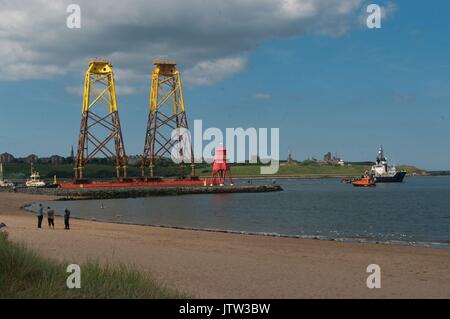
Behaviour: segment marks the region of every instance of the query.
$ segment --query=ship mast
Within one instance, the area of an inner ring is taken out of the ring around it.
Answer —
[[[388,171],[387,159],[385,158],[384,153],[383,146],[381,145],[378,152],[377,160],[377,164],[380,165],[380,163],[383,167],[386,174]]]
[[[382,145],[379,147],[377,159],[377,164],[379,164],[384,161],[385,161],[384,154],[383,146]]]

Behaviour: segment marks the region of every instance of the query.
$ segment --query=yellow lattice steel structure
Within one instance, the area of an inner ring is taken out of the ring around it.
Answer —
[[[113,68],[111,62],[101,59],[95,59],[90,61],[88,70],[86,71],[84,87],[82,110],[82,115],[77,155],[74,168],[75,172],[75,179],[83,179],[85,164],[89,162],[98,155],[102,155],[109,159],[114,160],[116,167],[116,178],[127,177],[127,159],[121,130],[115,88]],[[110,144],[114,144],[113,150]]]
[[[142,176],[146,176],[146,168],[148,164],[150,172],[150,176],[154,177],[154,169],[156,160],[171,155],[172,149],[177,142],[181,142],[184,137],[180,135],[178,141],[173,139],[171,135],[173,130],[183,128],[188,129],[187,119],[185,109],[181,79],[180,73],[176,66],[176,62],[171,60],[154,60],[153,63],[155,67],[152,75],[149,112],[144,151],[142,158]],[[195,177],[194,155],[191,148],[190,153],[191,175]],[[184,166],[181,162],[181,173],[184,178]],[[181,149],[179,156],[183,157]]]

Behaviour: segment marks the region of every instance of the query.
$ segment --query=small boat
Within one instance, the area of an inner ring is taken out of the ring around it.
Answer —
[[[348,178],[343,178],[342,180],[341,178],[341,183],[346,184],[350,184],[352,183],[352,179]]]
[[[31,166],[31,175],[29,179],[27,179],[25,183],[26,187],[32,187],[36,188],[41,187],[45,187],[46,185],[46,183],[40,179],[40,175],[39,172],[35,171],[33,168],[33,166]]]
[[[3,164],[4,163],[0,162],[0,188],[13,188],[14,186],[14,184],[3,178]]]
[[[375,187],[376,185],[376,184],[373,178],[369,176],[366,176],[352,181],[352,185],[356,187]]]
[[[13,188],[14,186],[14,184],[13,183],[8,181],[9,180],[0,180],[0,188]]]

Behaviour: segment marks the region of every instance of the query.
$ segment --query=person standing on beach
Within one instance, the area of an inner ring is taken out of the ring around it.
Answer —
[[[64,216],[65,229],[68,230],[70,229],[69,221],[70,217],[70,211],[66,208],[65,207]]]
[[[54,214],[55,214],[54,210],[49,207],[47,208],[48,210],[47,209],[48,224],[49,228],[53,228],[54,230]]]
[[[38,213],[37,211],[38,224],[38,228],[42,228],[42,222],[44,215],[44,209],[42,205],[43,204],[39,204]]]

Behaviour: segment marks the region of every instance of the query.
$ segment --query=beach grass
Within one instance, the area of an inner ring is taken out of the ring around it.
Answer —
[[[68,264],[44,258],[22,245],[14,243],[9,240],[6,232],[0,232],[0,299],[58,299],[77,298],[110,299],[120,298],[131,299],[172,299],[187,298],[183,294],[168,288],[156,282],[146,274],[122,265],[118,266],[107,266],[101,265],[97,262],[88,262],[80,265],[81,269],[81,289],[69,289],[65,283],[70,273],[66,272]]]

